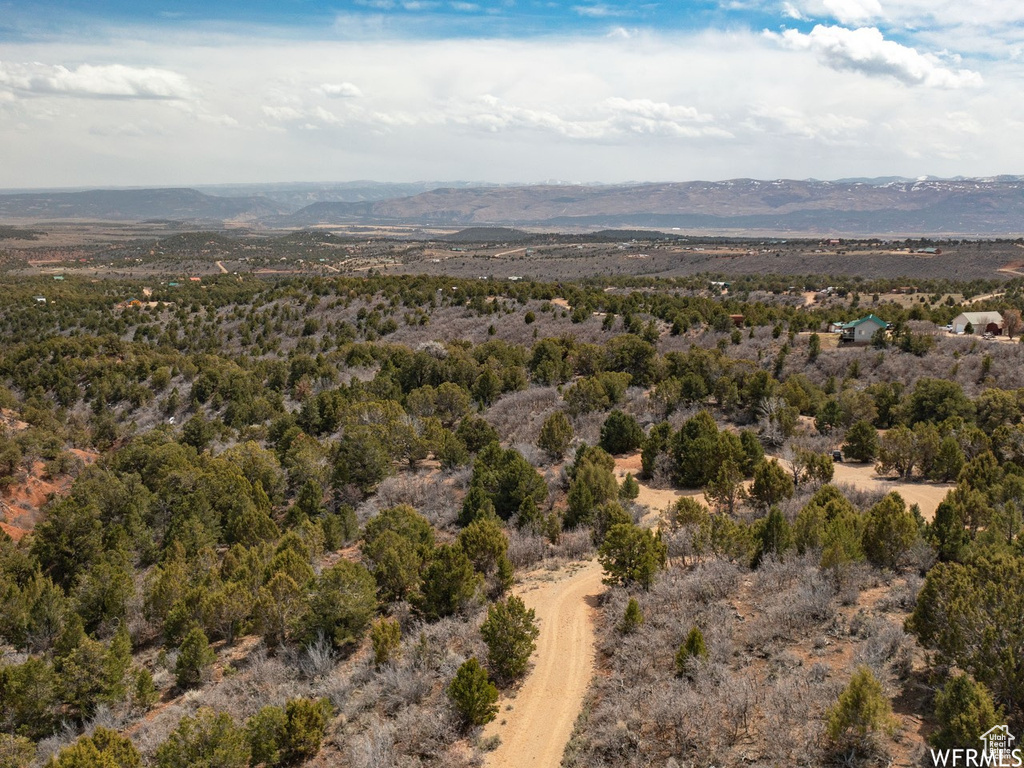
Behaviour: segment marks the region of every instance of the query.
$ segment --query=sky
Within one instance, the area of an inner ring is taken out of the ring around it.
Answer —
[[[0,0],[0,189],[369,180],[603,183],[732,179],[992,176],[1024,172],[1024,2],[1013,0],[690,0],[639,2],[608,0],[340,0],[331,4],[310,0],[60,0]]]

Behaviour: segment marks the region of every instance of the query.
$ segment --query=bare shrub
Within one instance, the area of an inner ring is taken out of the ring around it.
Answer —
[[[458,498],[452,484],[438,477],[436,473],[422,471],[420,472],[405,472],[385,478],[379,486],[376,494],[372,500],[358,510],[361,516],[370,503],[378,510],[386,509],[402,504],[408,504],[416,509],[434,525],[440,528],[451,526],[456,520],[461,503]],[[370,514],[367,519],[374,515]]]
[[[715,600],[721,599],[732,593],[737,588],[742,572],[739,567],[733,563],[723,560],[714,559],[700,563],[694,570],[691,578],[687,580],[687,597],[695,602],[707,604]]]
[[[293,664],[306,679],[314,679],[326,676],[332,671],[337,661],[337,657],[332,644],[322,633],[318,633],[317,638],[312,642],[297,652]]]
[[[630,387],[626,390],[623,402],[619,407],[624,411],[635,417],[642,427],[661,421],[660,408],[648,394],[646,389],[639,387]]]
[[[422,703],[430,692],[435,681],[429,670],[416,664],[407,664],[389,663],[380,670],[378,681],[381,686],[380,701],[387,713],[393,714],[403,708]]]
[[[527,569],[543,560],[548,552],[549,545],[547,540],[544,536],[516,529],[507,531],[509,541],[508,556],[513,565],[518,569]]]
[[[518,452],[534,467],[540,467],[548,464],[549,460],[544,451],[537,447],[534,443],[520,441],[515,443],[512,447]]]
[[[523,442],[535,444],[543,421],[548,415],[560,406],[560,397],[555,387],[532,387],[525,390],[510,393],[502,396],[483,416],[498,432],[503,442]]]
[[[858,632],[864,639],[857,651],[856,660],[858,665],[863,664],[869,666],[879,679],[884,679],[890,666],[895,675],[902,677],[909,673],[912,660],[912,651],[915,641],[904,630],[887,619],[871,617],[858,624]]]
[[[575,437],[574,443],[585,443],[589,445],[597,445],[600,441],[600,431],[608,414],[602,411],[597,411],[577,415],[571,419]]]
[[[348,753],[348,761],[352,768],[388,768],[395,765],[394,745],[395,741],[395,727],[389,722],[378,717],[374,717],[363,732],[353,738]]]
[[[78,730],[71,722],[65,721],[55,733],[37,742],[36,747],[37,761],[42,764],[48,762],[51,757],[55,757],[60,751],[69,746],[81,735]]]
[[[875,504],[887,495],[886,490],[874,489],[863,489],[848,483],[837,483],[836,486],[845,497],[856,507],[861,511],[865,511]]]
[[[923,585],[924,581],[922,577],[915,573],[910,573],[901,581],[893,586],[886,595],[881,598],[877,604],[879,610],[887,612],[896,611],[909,613],[916,607],[918,595]]]
[[[590,530],[586,528],[581,528],[561,533],[553,551],[554,556],[561,556],[571,560],[578,560],[589,559],[594,553],[595,549],[592,535]]]

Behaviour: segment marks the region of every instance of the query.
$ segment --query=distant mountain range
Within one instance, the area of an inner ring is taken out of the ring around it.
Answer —
[[[782,234],[994,236],[1024,234],[1024,177],[1002,176],[982,179],[876,179],[835,181],[754,180],[608,185],[551,184],[515,186],[431,183],[393,184],[366,182],[335,184],[243,185],[196,189],[109,190],[0,194],[0,220],[108,220],[121,221],[159,219],[246,224],[254,227],[295,228],[385,224],[463,228],[507,226],[555,230],[650,228],[720,233],[767,232]]]

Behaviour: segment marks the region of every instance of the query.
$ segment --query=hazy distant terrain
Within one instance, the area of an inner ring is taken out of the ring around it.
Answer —
[[[1024,179],[1007,176],[986,179],[839,181],[743,180],[596,186],[574,185],[485,186],[462,183],[444,186],[439,183],[383,184],[378,183],[245,185],[210,187],[204,193],[193,189],[117,190],[0,194],[0,220],[31,221],[69,219],[123,221],[170,219],[270,228],[296,228],[383,224],[434,227],[504,226],[566,231],[585,231],[609,228],[649,228],[666,230],[793,235],[880,235],[1004,236],[1024,233]]]

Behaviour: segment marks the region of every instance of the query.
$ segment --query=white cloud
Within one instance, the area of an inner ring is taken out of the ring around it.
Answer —
[[[333,113],[321,107],[318,106],[313,109],[313,115],[322,123],[328,125],[339,125],[343,124],[343,121]]]
[[[146,122],[140,124],[130,123],[115,125],[94,125],[88,130],[91,134],[104,137],[120,137],[139,138],[153,136],[165,136],[169,133],[163,126]]]
[[[883,10],[879,0],[823,0],[824,9],[831,16],[843,24],[860,24],[883,16]]]
[[[951,89],[979,86],[982,82],[981,74],[967,69],[952,70],[943,66],[937,55],[923,54],[914,49],[886,39],[878,29],[869,27],[853,29],[835,26],[817,25],[807,34],[794,29],[785,30],[781,35],[766,31],[765,35],[791,49],[813,51],[828,66],[837,70],[854,71],[873,76],[891,76],[907,85]]]
[[[971,175],[1022,172],[1024,153],[1015,113],[1023,64],[965,57],[964,62],[917,52],[953,47],[950,40],[927,48],[887,47],[878,32],[865,44],[854,29],[831,33],[838,41],[826,41],[821,30],[790,39],[740,31],[667,34],[639,31],[633,38],[552,36],[528,40],[347,38],[321,41],[227,37],[166,40],[162,37],[106,43],[5,43],[4,57],[15,61],[114,62],[140,70],[139,61],[181,76],[192,94],[188,100],[47,98],[13,86],[11,66],[0,65],[0,142],[5,148],[0,166],[0,187],[101,184],[171,184],[371,178],[386,180],[474,178],[498,181],[523,181],[556,177],[599,181],[877,175]],[[984,73],[984,88],[907,87],[905,83],[940,86],[945,78],[963,86],[962,66]],[[163,126],[167,136],[138,135],[118,141],[110,127],[134,128]],[[886,75],[873,77],[851,76],[849,69]],[[816,55],[830,66],[813,66]]]
[[[289,106],[277,106],[263,105],[262,110],[263,114],[270,118],[281,122],[302,120],[305,117],[304,112]]]
[[[961,51],[981,53],[988,57],[1011,58],[1014,46],[1024,42],[1024,4],[1017,0],[985,0],[981,2],[954,2],[950,0],[781,0],[760,0],[759,10],[778,9],[785,16],[803,21],[832,19],[845,26],[876,26],[910,35],[918,44],[938,48],[954,45]]]
[[[546,109],[509,103],[492,95],[486,95],[472,103],[450,105],[448,116],[445,120],[494,133],[520,130],[537,131],[575,142],[620,142],[638,134],[675,139],[696,139],[704,137],[731,138],[731,132],[710,124],[714,118],[691,107],[672,105],[647,99],[630,99],[612,97],[595,104],[577,106],[572,115],[554,108]]]
[[[604,4],[597,4],[593,5],[581,5],[573,6],[573,11],[582,16],[594,18],[606,18],[626,15],[624,11]]]
[[[628,29],[624,27],[618,26],[609,31],[606,36],[613,39],[627,40],[632,39],[638,35],[638,31],[635,29]]]
[[[627,99],[619,97],[613,97],[606,100],[605,104],[612,111],[616,113],[635,116],[653,120],[677,122],[708,122],[714,119],[712,115],[703,113],[692,107],[686,106],[673,106],[667,103],[654,101],[649,99]]]
[[[858,140],[870,125],[868,121],[848,114],[820,113],[810,113],[786,106],[761,104],[752,108],[750,116],[746,122],[747,127],[759,132],[780,132],[805,139],[819,141],[829,144],[840,144]]]
[[[342,82],[340,83],[324,83],[318,86],[315,90],[325,96],[337,98],[357,98],[363,96],[361,89],[357,86],[349,82]]]
[[[783,2],[783,11],[784,15],[791,19],[803,21],[807,20],[802,11],[790,2]]]
[[[188,81],[182,74],[164,69],[131,67],[119,64],[109,65],[82,64],[73,69],[60,65],[0,62],[0,87],[28,95],[55,95],[92,98],[179,100],[191,98],[193,93]]]
[[[235,118],[229,115],[224,114],[220,115],[197,114],[197,119],[208,124],[223,127],[239,127],[239,121]]]

